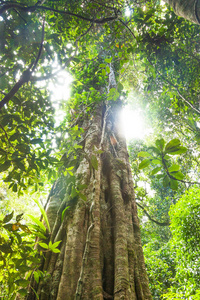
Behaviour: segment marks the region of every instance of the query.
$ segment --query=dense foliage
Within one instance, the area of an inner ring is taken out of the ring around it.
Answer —
[[[85,200],[81,186],[76,186],[73,170],[76,166],[76,161],[83,155],[81,151],[84,128],[84,118],[90,118],[90,113],[100,101],[116,100],[120,92],[123,105],[129,90],[140,95],[140,105],[145,111],[154,129],[153,137],[147,138],[145,142],[134,142],[129,146],[130,157],[135,180],[136,194],[141,222],[141,229],[151,288],[154,299],[159,299],[163,296],[167,299],[198,299],[200,290],[199,275],[199,186],[189,188],[199,180],[199,146],[200,140],[199,111],[199,44],[199,27],[176,16],[171,9],[159,1],[114,1],[110,4],[103,1],[31,1],[16,2],[0,1],[0,95],[0,170],[3,180],[13,192],[21,196],[22,192],[33,187],[42,192],[58,175],[66,177],[70,185],[71,199],[78,194]],[[39,263],[39,252],[32,250],[34,243],[29,227],[21,221],[22,215],[13,216],[12,210],[6,204],[5,197],[1,197],[3,212],[1,219],[0,247],[1,251],[0,262],[1,269],[0,278],[7,269],[7,274],[1,284],[2,295],[11,299],[19,288],[22,295],[29,278],[23,279],[24,274]],[[53,108],[48,85],[51,80],[56,82],[59,71],[67,69],[74,78],[70,100],[62,99],[58,105],[65,115],[56,128]],[[115,67],[119,83],[117,89],[111,87],[110,92],[100,90],[101,86],[106,84],[112,63]],[[86,157],[93,168],[97,168],[95,148],[90,158]],[[56,247],[48,244],[44,234],[43,249],[54,251]],[[35,231],[40,232],[42,225],[34,219]],[[145,189],[141,182],[146,182],[150,188]],[[35,272],[35,278],[46,275]],[[78,128],[77,121],[83,126]],[[168,226],[171,221],[170,230]]]

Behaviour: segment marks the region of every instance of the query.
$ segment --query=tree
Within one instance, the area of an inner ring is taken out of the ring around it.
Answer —
[[[192,22],[198,24],[200,24],[200,2],[197,0],[198,1],[192,0],[191,1],[185,0],[168,0],[164,1],[166,2],[170,5],[171,5],[175,13],[180,16],[191,21]]]
[[[45,258],[41,263],[40,270],[47,276],[39,280],[33,275],[27,299],[54,299],[151,299],[144,263],[132,178],[125,141],[119,125],[119,113],[125,94],[121,80],[131,58],[133,67],[134,56],[138,55],[137,65],[151,69],[153,79],[157,76],[151,59],[155,51],[157,56],[166,44],[171,44],[171,32],[176,32],[172,25],[177,27],[176,18],[171,19],[166,17],[164,34],[158,19],[163,13],[161,7],[155,15],[156,8],[150,3],[147,12],[136,5],[133,17],[128,18],[124,13],[127,4],[122,1],[114,1],[112,5],[105,5],[104,1],[60,1],[56,4],[51,1],[32,2],[30,6],[23,2],[2,2],[0,12],[2,17],[1,24],[4,28],[2,36],[2,54],[1,58],[2,74],[1,127],[3,138],[1,142],[2,165],[0,170],[6,173],[5,181],[10,182],[10,188],[19,193],[33,183],[42,184],[42,171],[48,171],[50,178],[56,174],[53,168],[57,167],[59,175],[53,186],[48,198],[47,211],[51,230],[45,241],[39,243],[39,248]],[[63,69],[67,67],[74,77],[73,91],[71,101],[67,106],[67,117],[58,128],[54,128],[52,115],[53,111],[44,86],[42,90],[34,83],[54,76],[51,66],[52,60],[57,60]],[[54,151],[51,141],[53,134],[61,132],[61,138],[57,137],[61,149],[59,154]],[[58,242],[60,251],[50,253],[48,246]],[[136,36],[133,30],[137,24],[139,29]],[[134,9],[131,3],[128,9]],[[137,78],[133,85],[137,87]]]
[[[28,67],[21,71],[21,77],[10,90],[5,82],[3,89],[4,97],[1,102],[5,138],[3,142],[14,141],[11,145],[7,143],[3,153],[4,159],[2,171],[9,171],[7,181],[12,181],[11,186],[16,192],[19,186],[25,189],[25,177],[30,176],[33,169],[39,175],[39,169],[45,168],[42,161],[45,156],[46,168],[48,164],[48,147],[45,153],[36,148],[37,144],[43,145],[40,135],[33,139],[34,135],[27,126],[13,137],[13,132],[17,125],[8,121],[8,110],[12,111],[22,121],[23,112],[27,109],[27,103],[23,107],[19,103],[20,112],[13,105],[10,100],[18,92],[17,102],[23,103],[19,93],[22,86],[26,83],[34,81],[34,72],[38,67],[48,69],[45,64],[45,58],[52,57],[51,48],[46,47],[47,55],[42,56],[43,43],[45,45],[44,35],[45,25],[48,29],[49,39],[54,41],[54,46],[61,63],[65,65],[68,61],[66,53],[60,46],[60,32],[67,35],[73,44],[70,51],[75,51],[71,72],[75,72],[74,96],[68,132],[69,135],[61,162],[59,164],[59,177],[54,184],[48,198],[47,215],[49,220],[51,232],[45,243],[53,243],[61,241],[58,253],[46,252],[44,243],[40,245],[45,257],[40,270],[47,275],[44,280],[33,278],[27,299],[35,299],[37,294],[40,299],[113,299],[151,299],[144,262],[136,204],[134,198],[133,184],[125,140],[119,126],[119,113],[123,88],[115,74],[120,71],[120,58],[122,54],[118,49],[123,46],[116,44],[116,38],[111,34],[108,26],[103,27],[95,26],[96,22],[93,18],[79,15],[80,6],[71,4],[71,13],[65,13],[65,1],[56,8],[50,3],[46,9],[38,3],[29,7],[16,3],[3,3],[0,11],[7,27],[11,26],[11,35],[18,34],[14,29],[16,22],[29,19],[32,24],[37,23],[41,31],[38,54],[28,63]],[[116,7],[106,7],[108,13],[112,10],[114,16],[101,18],[104,12],[99,4],[89,3],[82,3],[82,9],[85,15],[90,14],[92,10],[101,24],[117,18],[118,12],[117,7],[121,5],[116,2]],[[32,116],[31,112],[24,114],[30,121],[31,128],[40,111],[35,109],[36,115]],[[39,19],[39,11],[45,9],[47,12],[48,24]],[[92,25],[85,31],[79,25],[83,26],[81,19]],[[60,23],[71,25],[66,30],[60,27]],[[117,24],[113,22],[112,31],[119,31]],[[17,43],[16,52],[20,56],[21,45]],[[45,117],[46,110],[42,102],[42,117]],[[34,146],[24,147],[25,143],[20,143],[22,139],[27,143]],[[113,39],[111,47],[108,52],[109,38]],[[45,127],[39,125],[40,131],[44,135]],[[56,26],[57,33],[52,33],[52,25]],[[89,32],[90,41],[86,40],[85,35]],[[9,146],[14,148],[14,152],[7,151]],[[21,176],[17,169],[21,169],[25,173]],[[27,35],[21,34],[20,28],[19,35],[26,39]],[[18,66],[14,63],[13,67],[16,71]],[[5,72],[8,67],[6,58]],[[33,45],[35,38],[29,43]],[[56,12],[59,23],[55,18]],[[3,46],[7,48],[6,41]],[[14,21],[10,23],[9,18]],[[117,37],[121,39],[118,32]],[[27,52],[25,56],[28,61]]]

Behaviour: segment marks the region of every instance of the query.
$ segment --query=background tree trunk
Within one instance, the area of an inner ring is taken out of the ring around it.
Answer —
[[[200,1],[198,0],[166,0],[167,3],[172,7],[174,11],[177,15],[189,20],[194,23],[199,24],[200,24]]]

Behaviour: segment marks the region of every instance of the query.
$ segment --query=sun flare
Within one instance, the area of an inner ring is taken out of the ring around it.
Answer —
[[[122,110],[121,115],[121,121],[122,125],[127,141],[129,141],[132,139],[138,138],[143,139],[147,132],[145,125],[144,119],[140,110],[139,109],[135,110],[132,109],[128,106],[127,106]]]

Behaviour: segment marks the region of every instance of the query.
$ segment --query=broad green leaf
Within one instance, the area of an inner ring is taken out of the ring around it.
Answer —
[[[153,156],[149,153],[144,151],[142,151],[138,153],[138,157],[151,157]]]
[[[53,248],[57,248],[61,242],[61,241],[61,240],[54,243],[51,245],[51,250]]]
[[[120,83],[118,83],[118,91],[122,91],[124,88],[124,86]]]
[[[167,171],[172,172],[177,171],[181,168],[180,167],[179,165],[174,165],[176,164],[173,165],[167,169],[169,170]]]
[[[107,65],[106,68],[107,73],[110,73],[110,69]]]
[[[98,161],[95,155],[92,155],[90,160],[91,162],[92,167],[96,170],[98,169]]]
[[[160,179],[164,177],[164,174],[159,174],[155,176],[157,177],[156,178]]]
[[[27,289],[21,289],[17,291],[21,296],[26,296],[28,291]]]
[[[183,172],[182,174],[179,170],[178,172],[175,172],[171,173],[172,176],[178,180],[183,180],[184,177]]]
[[[16,284],[19,286],[26,287],[29,283],[29,281],[25,279],[19,279],[15,281],[15,285]]]
[[[170,142],[169,141],[165,147],[165,152],[170,153],[168,151],[173,149],[179,147],[181,143],[179,139],[175,138],[176,139],[172,139]]]
[[[163,167],[157,167],[153,169],[151,173],[151,175],[154,175],[158,173],[162,168]]]
[[[19,226],[23,231],[27,233],[31,233],[31,232],[27,225],[19,224]]]
[[[187,152],[187,148],[182,146],[179,147],[170,149],[166,151],[168,154],[173,155],[183,154],[183,153]]]
[[[156,140],[156,142],[155,142],[158,149],[163,150],[164,148],[165,142],[163,138],[161,139]]]
[[[158,159],[154,159],[150,162],[152,162],[152,164],[159,164],[160,165],[161,164],[161,160]]]
[[[15,182],[12,188],[13,192],[17,192],[17,184]]]
[[[87,198],[84,194],[80,193],[79,192],[79,196],[85,201],[87,201]]]
[[[100,64],[99,67],[104,68],[106,68],[106,64]]]
[[[149,149],[151,149],[156,153],[160,155],[161,153],[158,148],[157,148],[153,146],[149,147]]]
[[[109,91],[109,93],[113,94],[116,93],[116,88],[111,88]]]
[[[107,63],[111,63],[112,59],[112,57],[108,58],[106,58],[105,61]]]
[[[102,75],[105,76],[106,76],[106,70],[104,69],[102,69]]]
[[[26,272],[32,269],[33,268],[26,265],[21,265],[17,268],[21,271],[24,272]]]
[[[148,167],[151,162],[151,160],[150,159],[146,159],[142,161],[139,165],[139,169],[142,169],[147,167],[147,165]]]
[[[37,271],[36,271],[33,273],[35,281],[38,283],[39,282],[40,274],[39,275]]]
[[[7,223],[13,218],[14,212],[13,210],[12,213],[6,215],[3,220],[2,223],[5,224],[3,223]]]
[[[163,186],[166,188],[169,184],[170,181],[168,176],[166,174],[165,177],[163,179]]]
[[[26,153],[30,153],[30,147],[26,144],[18,144],[16,147],[20,152],[28,154]]]
[[[5,253],[12,253],[12,249],[11,249],[10,245],[5,243],[6,244],[1,244],[0,247],[0,251],[4,252]]]
[[[60,253],[60,250],[56,248],[54,250],[54,248],[50,250],[55,253]]]
[[[0,165],[0,172],[6,171],[11,165],[11,161],[6,161],[6,162]]]
[[[88,187],[88,185],[86,184],[79,184],[81,185],[77,185],[79,186],[77,187],[79,191],[80,191]]]
[[[49,245],[45,244],[47,243],[40,242],[38,243],[42,248],[47,249],[49,249]]]
[[[171,179],[170,182],[170,186],[172,190],[177,190],[178,188],[178,182],[175,180]]]
[[[40,138],[36,138],[34,139],[33,139],[29,142],[32,144],[38,144],[43,143],[43,140]]]

